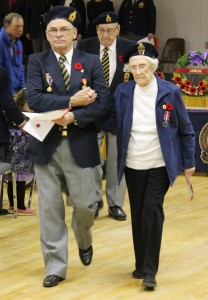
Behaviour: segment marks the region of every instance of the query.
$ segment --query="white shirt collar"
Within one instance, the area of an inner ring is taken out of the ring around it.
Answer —
[[[70,65],[71,63],[72,58],[73,54],[73,47],[72,47],[69,52],[65,54],[66,59],[67,57],[67,61]],[[54,53],[58,61],[59,61],[59,58],[61,55],[54,51]]]
[[[116,37],[114,41],[108,48],[109,48],[110,52],[114,53],[116,50]],[[105,46],[101,44],[100,45],[100,51],[102,54],[104,47],[105,49]]]

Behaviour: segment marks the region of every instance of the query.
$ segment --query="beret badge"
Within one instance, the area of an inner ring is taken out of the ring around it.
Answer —
[[[110,15],[107,15],[106,18],[106,23],[110,23],[111,21],[112,20]]]
[[[70,22],[74,22],[74,20],[75,20],[77,16],[75,15],[77,15],[77,11],[72,12],[69,16],[68,19]]]
[[[140,42],[138,48],[138,54],[140,55],[144,55],[145,49],[145,45],[144,47],[143,43]]]

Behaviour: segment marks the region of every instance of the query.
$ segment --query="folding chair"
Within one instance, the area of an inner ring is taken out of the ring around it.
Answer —
[[[3,199],[2,192],[4,177],[6,175],[11,174],[12,178],[13,192],[14,212],[14,217],[17,217],[17,204],[16,187],[16,178],[14,173],[12,169],[12,165],[10,163],[0,162],[0,210],[2,209],[3,205]]]
[[[159,69],[164,73],[173,73],[174,71],[174,66],[178,59],[179,58],[185,53],[185,40],[182,38],[168,38],[165,45],[163,51],[161,58],[159,60]]]

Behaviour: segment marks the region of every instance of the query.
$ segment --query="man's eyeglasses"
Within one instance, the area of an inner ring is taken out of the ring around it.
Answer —
[[[114,33],[116,30],[118,26],[117,25],[114,29],[112,28],[106,29],[106,30],[103,28],[97,28],[97,32],[101,34],[104,34],[105,33],[109,35]]]
[[[53,28],[55,29],[46,30],[47,32],[53,35],[57,35],[58,33],[62,34],[66,34],[70,31],[74,29],[75,28],[63,28],[59,29]]]

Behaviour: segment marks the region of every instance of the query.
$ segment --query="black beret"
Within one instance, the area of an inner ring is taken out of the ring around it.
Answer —
[[[158,53],[155,47],[150,43],[144,42],[145,43],[139,42],[139,43],[134,45],[134,44],[127,47],[123,54],[123,62],[128,64],[130,57],[140,55],[147,56],[153,59],[157,58],[158,57]]]
[[[97,25],[102,24],[118,23],[118,19],[116,14],[114,12],[110,11],[111,12],[106,12],[102,13],[99,15],[97,17],[93,22],[93,24]]]
[[[47,12],[43,14],[43,21],[45,24],[47,26],[49,22],[55,19],[64,19],[70,23],[75,27],[77,27],[81,22],[81,18],[79,13],[75,8],[71,7],[67,7],[62,5],[59,5],[52,8],[52,9]]]

